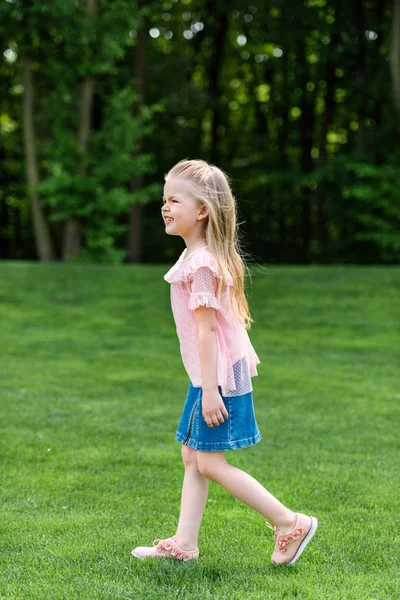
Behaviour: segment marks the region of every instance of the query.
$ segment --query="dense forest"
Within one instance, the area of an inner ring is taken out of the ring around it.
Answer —
[[[172,261],[182,249],[182,239],[166,236],[160,213],[164,174],[181,158],[202,158],[218,165],[230,174],[238,204],[243,250],[258,261],[270,263],[399,263],[400,253],[400,0],[237,0],[218,2],[211,0],[0,0],[0,258],[48,261],[157,262]]]

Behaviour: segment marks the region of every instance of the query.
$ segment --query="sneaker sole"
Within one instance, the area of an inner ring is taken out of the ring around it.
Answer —
[[[140,556],[133,551],[132,550],[131,555],[141,560],[145,560],[148,558],[164,558],[178,560],[171,556]],[[180,562],[189,562],[192,560],[196,560],[200,557],[196,556],[189,559],[187,559]]]
[[[149,558],[155,558],[153,559],[162,558],[172,558],[174,557],[164,555],[156,556],[150,556],[152,555],[146,556],[140,556],[133,551],[132,550],[131,555],[141,560],[145,560]]]
[[[318,521],[316,517],[311,517],[312,524],[311,525],[309,532],[300,545],[295,555],[292,559],[287,565],[290,566],[294,565],[297,560],[301,555],[305,549],[308,544],[314,536],[316,531],[318,527]]]

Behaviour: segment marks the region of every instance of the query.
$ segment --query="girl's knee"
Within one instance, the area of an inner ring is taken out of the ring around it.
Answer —
[[[185,445],[182,445],[181,451],[182,459],[185,469],[197,468],[197,451],[190,447]]]
[[[221,468],[227,464],[224,453],[216,453],[198,452],[197,459],[197,463],[200,474],[209,479],[214,480],[218,480],[218,473]]]

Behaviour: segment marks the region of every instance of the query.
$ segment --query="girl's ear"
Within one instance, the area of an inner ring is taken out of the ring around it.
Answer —
[[[198,221],[207,217],[209,213],[208,211],[208,207],[204,204],[200,207],[198,218]]]

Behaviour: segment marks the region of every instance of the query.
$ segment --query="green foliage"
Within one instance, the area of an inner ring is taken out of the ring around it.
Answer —
[[[345,167],[345,171],[350,174],[352,181],[343,188],[343,195],[348,201],[357,203],[357,217],[364,229],[356,235],[357,239],[369,241],[375,244],[380,255],[380,259],[386,262],[400,262],[400,190],[399,186],[400,176],[399,156],[394,156],[392,161],[388,164],[382,165],[369,164],[364,162],[350,162]]]
[[[112,264],[120,264],[126,256],[126,251],[117,247],[115,241],[121,234],[125,233],[127,229],[127,225],[118,225],[112,217],[112,212],[105,210],[100,214],[100,210],[87,221],[85,228],[85,245],[79,256],[72,262],[102,262]],[[113,189],[110,195],[109,200],[110,204],[114,201],[118,204],[118,189]],[[124,205],[126,201],[126,193],[121,189],[119,201]],[[98,225],[101,221],[101,227]]]
[[[53,136],[46,145],[46,153],[50,158],[45,162],[49,175],[38,187],[38,191],[41,195],[43,204],[52,207],[51,221],[64,221],[75,217],[84,218],[85,248],[82,254],[82,260],[87,260],[91,255],[94,260],[110,260],[114,263],[118,256],[121,260],[126,254],[125,250],[115,248],[115,241],[128,228],[116,222],[119,217],[127,213],[135,202],[145,203],[154,200],[155,194],[159,192],[159,186],[152,184],[145,186],[137,193],[130,193],[129,184],[133,177],[143,176],[153,171],[153,156],[149,153],[136,153],[138,145],[144,137],[151,134],[152,128],[148,115],[144,111],[137,116],[133,113],[134,96],[130,88],[124,88],[104,98],[102,127],[93,133],[90,140],[90,152],[86,155],[80,155],[74,133],[64,129],[63,124],[70,118],[56,111],[52,115],[53,120],[52,125]],[[62,87],[60,93],[65,93]]]
[[[330,222],[335,223],[337,228],[346,226],[350,244],[356,242],[362,242],[361,249],[377,257],[378,262],[395,263],[400,262],[400,195],[398,187],[398,183],[400,176],[399,161],[397,155],[388,156],[388,163],[379,165],[361,159],[356,155],[346,157],[340,156],[331,159],[324,167],[317,170],[304,180],[310,183],[315,182],[316,187],[324,190],[328,202],[332,202],[332,208],[327,215]]]
[[[24,181],[21,64],[24,53],[32,57],[35,101],[35,121],[43,207],[53,236],[60,247],[65,221],[73,217],[82,219],[86,257],[88,238],[97,261],[102,243],[106,257],[110,251],[110,238],[123,256],[126,238],[118,228],[127,223],[133,203],[142,203],[142,257],[147,262],[170,259],[179,249],[177,240],[167,239],[159,224],[158,202],[165,172],[182,157],[203,158],[219,164],[233,177],[248,252],[267,262],[395,262],[399,261],[397,176],[396,155],[400,141],[400,128],[393,104],[389,64],[392,19],[391,2],[359,2],[357,11],[337,0],[276,0],[272,7],[261,1],[233,0],[227,21],[221,4],[200,0],[137,3],[129,0],[97,0],[93,16],[88,15],[86,2],[4,0],[0,5],[0,38],[5,52],[0,67],[0,176],[0,218],[7,224],[0,229],[0,256],[23,256],[34,258],[32,222]],[[93,80],[92,126],[87,153],[79,153],[78,136],[82,82]],[[134,73],[142,60],[142,76],[136,81]],[[373,172],[365,173],[365,165],[370,165]]]

